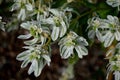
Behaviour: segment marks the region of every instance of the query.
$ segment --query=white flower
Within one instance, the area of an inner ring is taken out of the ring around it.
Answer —
[[[107,4],[113,7],[117,7],[120,6],[120,0],[107,0],[107,2],[106,0]]]
[[[82,58],[83,55],[87,55],[88,53],[87,49],[84,47],[88,45],[87,41],[82,37],[79,37],[75,32],[71,31],[70,31],[67,36],[61,39],[59,43],[60,47],[60,54],[62,58],[66,59],[75,53],[74,52],[73,50],[75,49],[77,53],[79,58]]]
[[[28,39],[32,37],[35,37],[31,40],[23,42],[27,45],[32,45],[38,42],[39,44],[40,42],[42,46],[46,41],[47,38],[49,34],[49,29],[47,27],[41,26],[42,25],[38,22],[34,21],[29,22],[29,21],[25,23],[23,23],[22,22],[21,27],[28,30],[30,33],[25,35],[21,35],[17,38],[24,39]]]
[[[68,27],[69,27],[69,21],[66,15],[65,16],[65,12],[60,10],[55,9],[51,9],[49,10],[52,14],[50,15],[52,16],[42,21],[47,24],[49,24],[51,25],[52,32],[51,35],[52,40],[54,41],[58,39],[58,37],[63,37],[64,36],[66,32]]]
[[[15,3],[13,5],[11,11],[15,10],[19,10],[18,19],[22,20],[26,20],[24,19],[28,16],[25,15],[27,15],[27,11],[33,11],[33,7],[35,7],[31,4],[33,3],[31,3],[27,0],[14,0]]]
[[[30,62],[31,64],[31,65],[28,71],[28,74],[32,74],[30,73],[34,72],[34,75],[37,77],[40,75],[42,70],[47,63],[49,65],[51,61],[50,56],[48,51],[42,48],[43,47],[38,45],[34,46],[27,46],[23,48],[27,49],[29,49],[21,53],[17,56],[17,60],[22,61],[24,62],[21,64],[21,68],[25,68]]]
[[[120,71],[114,71],[114,73],[113,73],[115,76],[115,80],[120,80]]]
[[[109,74],[109,73],[113,71],[115,73],[113,73],[115,76],[115,80],[120,80],[120,76],[119,78],[120,74],[119,72],[120,70],[120,43],[118,43],[115,47],[107,51],[106,55],[107,57],[108,60],[109,58],[109,62],[107,72],[107,79]]]
[[[94,39],[96,36],[98,39],[98,40],[102,41],[102,35],[100,31],[98,30],[101,28],[102,24],[102,20],[98,17],[94,17],[88,20],[88,30],[89,28],[88,36],[90,39]]]
[[[108,15],[107,18],[108,19],[101,19],[97,17],[93,17],[93,18],[88,20],[88,30],[89,28],[88,36],[90,39],[94,39],[96,35],[96,37],[97,37],[99,41],[104,42],[104,46],[107,47],[111,45],[114,40],[120,41],[120,33],[119,28],[120,30],[120,24],[118,18],[115,16]]]
[[[105,21],[104,19],[105,23],[109,24],[105,26],[108,30],[104,32],[103,40],[105,48],[106,47],[107,47],[111,45],[114,40],[114,39],[118,41],[120,41],[120,34],[119,30],[120,28],[120,24],[118,18],[115,16],[108,15],[106,20]]]

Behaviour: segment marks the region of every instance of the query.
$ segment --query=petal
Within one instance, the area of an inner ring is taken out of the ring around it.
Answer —
[[[21,19],[22,21],[25,20],[26,16],[25,9],[21,9],[18,15],[18,19]]]
[[[24,44],[28,45],[32,45],[36,43],[37,43],[38,39],[39,38],[34,38],[34,39],[27,41],[24,42]]]
[[[36,65],[37,67],[36,63],[37,63],[35,59],[32,61],[32,63],[28,71],[29,76],[33,71],[35,71],[36,66],[35,68]]]
[[[30,51],[26,50],[28,51],[25,51],[17,55],[16,59],[20,61],[25,60],[28,56],[29,58],[29,55]]]
[[[20,26],[25,29],[30,30],[30,23],[28,22],[26,23],[22,23]]]
[[[88,55],[88,51],[86,47],[82,46],[81,45],[81,50],[84,52],[81,54],[85,55]]]
[[[104,46],[107,47],[111,45],[114,39],[114,35],[110,32],[111,33],[108,32],[104,39],[105,41],[104,42]]]
[[[42,55],[42,56],[47,62],[49,66],[51,61],[50,56],[46,55]]]
[[[21,68],[25,68],[28,64],[30,62],[29,58],[27,58],[22,62],[21,67]]]
[[[48,10],[56,16],[60,16],[60,12],[56,9],[50,9]]]
[[[52,40],[54,41],[58,38],[59,34],[59,27],[55,27],[54,25],[53,30],[51,36]]]
[[[95,31],[94,30],[90,30],[88,33],[88,37],[91,39],[94,39],[95,37]]]
[[[16,10],[20,8],[20,4],[18,3],[14,3],[12,6],[11,12],[12,11]]]
[[[66,59],[72,54],[69,52],[70,48],[67,48],[64,53],[63,52],[62,58]]]
[[[62,20],[61,25],[62,27],[60,33],[60,37],[64,36],[67,30],[67,28],[64,22]]]
[[[99,41],[103,42],[103,39],[101,34],[98,30],[96,33],[96,35]]]
[[[37,77],[41,74],[42,69],[44,68],[45,64],[44,64],[42,59],[41,59],[39,60],[38,61],[38,66],[36,70],[35,71],[34,75]]]
[[[120,41],[120,32],[118,31],[116,31],[115,34],[114,34],[117,41]]]
[[[25,34],[27,35],[21,35],[17,37],[20,39],[28,39],[33,35],[29,34]]]
[[[32,11],[33,9],[32,3],[31,5],[30,3],[25,5],[28,11]]]
[[[82,58],[82,55],[80,46],[76,46],[75,49],[77,51],[79,59],[80,58]]]

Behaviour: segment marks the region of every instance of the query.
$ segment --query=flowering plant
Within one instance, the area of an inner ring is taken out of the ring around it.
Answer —
[[[20,39],[26,40],[24,42],[25,46],[23,48],[26,50],[17,55],[17,60],[22,61],[21,68],[25,68],[29,63],[31,63],[30,67],[28,71],[28,75],[34,72],[34,74],[37,78],[41,73],[42,69],[44,68],[46,64],[49,66],[51,62],[51,57],[52,55],[51,50],[52,50],[51,46],[54,42],[58,43],[60,55],[62,59],[74,59],[71,57],[77,56],[78,58],[82,58],[89,53],[88,48],[90,47],[91,41],[95,42],[96,40],[103,44],[103,47],[108,49],[106,57],[109,61],[108,67],[107,78],[108,79],[110,71],[111,73],[112,71],[115,77],[115,80],[120,80],[120,61],[119,63],[120,57],[120,42],[119,44],[120,38],[120,30],[119,11],[120,1],[118,0],[108,0],[104,1],[94,0],[63,0],[59,1],[55,0],[14,0],[11,9],[12,13],[14,13],[13,18],[10,23],[6,23],[6,25],[3,20],[2,22],[2,17],[0,17],[0,29],[8,31],[10,25],[15,27],[20,25],[20,28],[24,29],[27,32],[18,36],[19,40]],[[78,6],[75,5],[78,3]],[[16,23],[18,24],[14,24],[14,22]],[[2,0],[1,1],[0,3],[2,3]],[[114,11],[114,13],[111,12]],[[110,47],[113,46],[113,48]]]

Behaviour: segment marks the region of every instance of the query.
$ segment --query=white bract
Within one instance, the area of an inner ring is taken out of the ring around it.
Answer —
[[[29,63],[31,63],[30,67],[28,71],[28,74],[32,74],[30,73],[34,72],[34,75],[37,77],[40,75],[42,70],[47,63],[49,65],[51,61],[50,56],[48,50],[46,50],[43,48],[41,47],[43,46],[37,45],[33,46],[28,46],[24,47],[26,50],[27,48],[27,50],[21,53],[17,56],[17,60],[22,61],[24,62],[21,64],[21,68],[25,68]]]
[[[88,53],[88,52],[85,46],[89,45],[88,44],[87,42],[83,37],[79,37],[75,32],[71,31],[66,35],[68,36],[66,36],[60,40],[59,44],[60,46],[60,54],[62,58],[66,59],[70,57],[72,55],[74,55],[75,51],[74,53],[74,49],[75,49],[77,53],[79,58],[82,58],[84,56],[82,55],[87,55]]]

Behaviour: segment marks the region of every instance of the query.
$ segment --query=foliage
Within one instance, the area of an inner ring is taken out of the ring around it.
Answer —
[[[17,60],[22,61],[23,61],[21,68],[27,67],[26,66],[30,63],[31,63],[30,67],[27,73],[31,75],[32,71],[37,78],[40,74],[45,65],[50,65],[51,59],[51,45],[55,42],[57,42],[60,48],[60,54],[61,58],[66,59],[70,58],[69,59],[74,63],[77,59],[78,58],[83,58],[83,56],[88,54],[89,53],[86,47],[84,46],[86,46],[90,47],[90,43],[91,45],[96,39],[100,41],[104,48],[107,48],[108,50],[106,53],[106,58],[109,59],[107,78],[108,80],[109,73],[112,72],[115,76],[115,80],[119,80],[120,78],[120,64],[119,60],[120,48],[120,30],[119,11],[120,1],[118,0],[108,0],[104,1],[92,0],[43,0],[14,0],[13,2],[8,1],[8,2],[13,3],[11,7],[12,14],[14,14],[12,18],[11,17],[7,18],[12,20],[12,21],[8,23],[7,20],[5,25],[4,19],[2,22],[2,17],[0,17],[0,27],[2,30],[11,31],[9,30],[19,29],[19,25],[20,23],[20,27],[28,32],[17,37],[25,40],[24,43],[26,46],[22,47],[26,49],[25,51],[21,53],[17,56]],[[15,19],[17,16],[17,20]],[[112,48],[110,47],[113,46]]]

